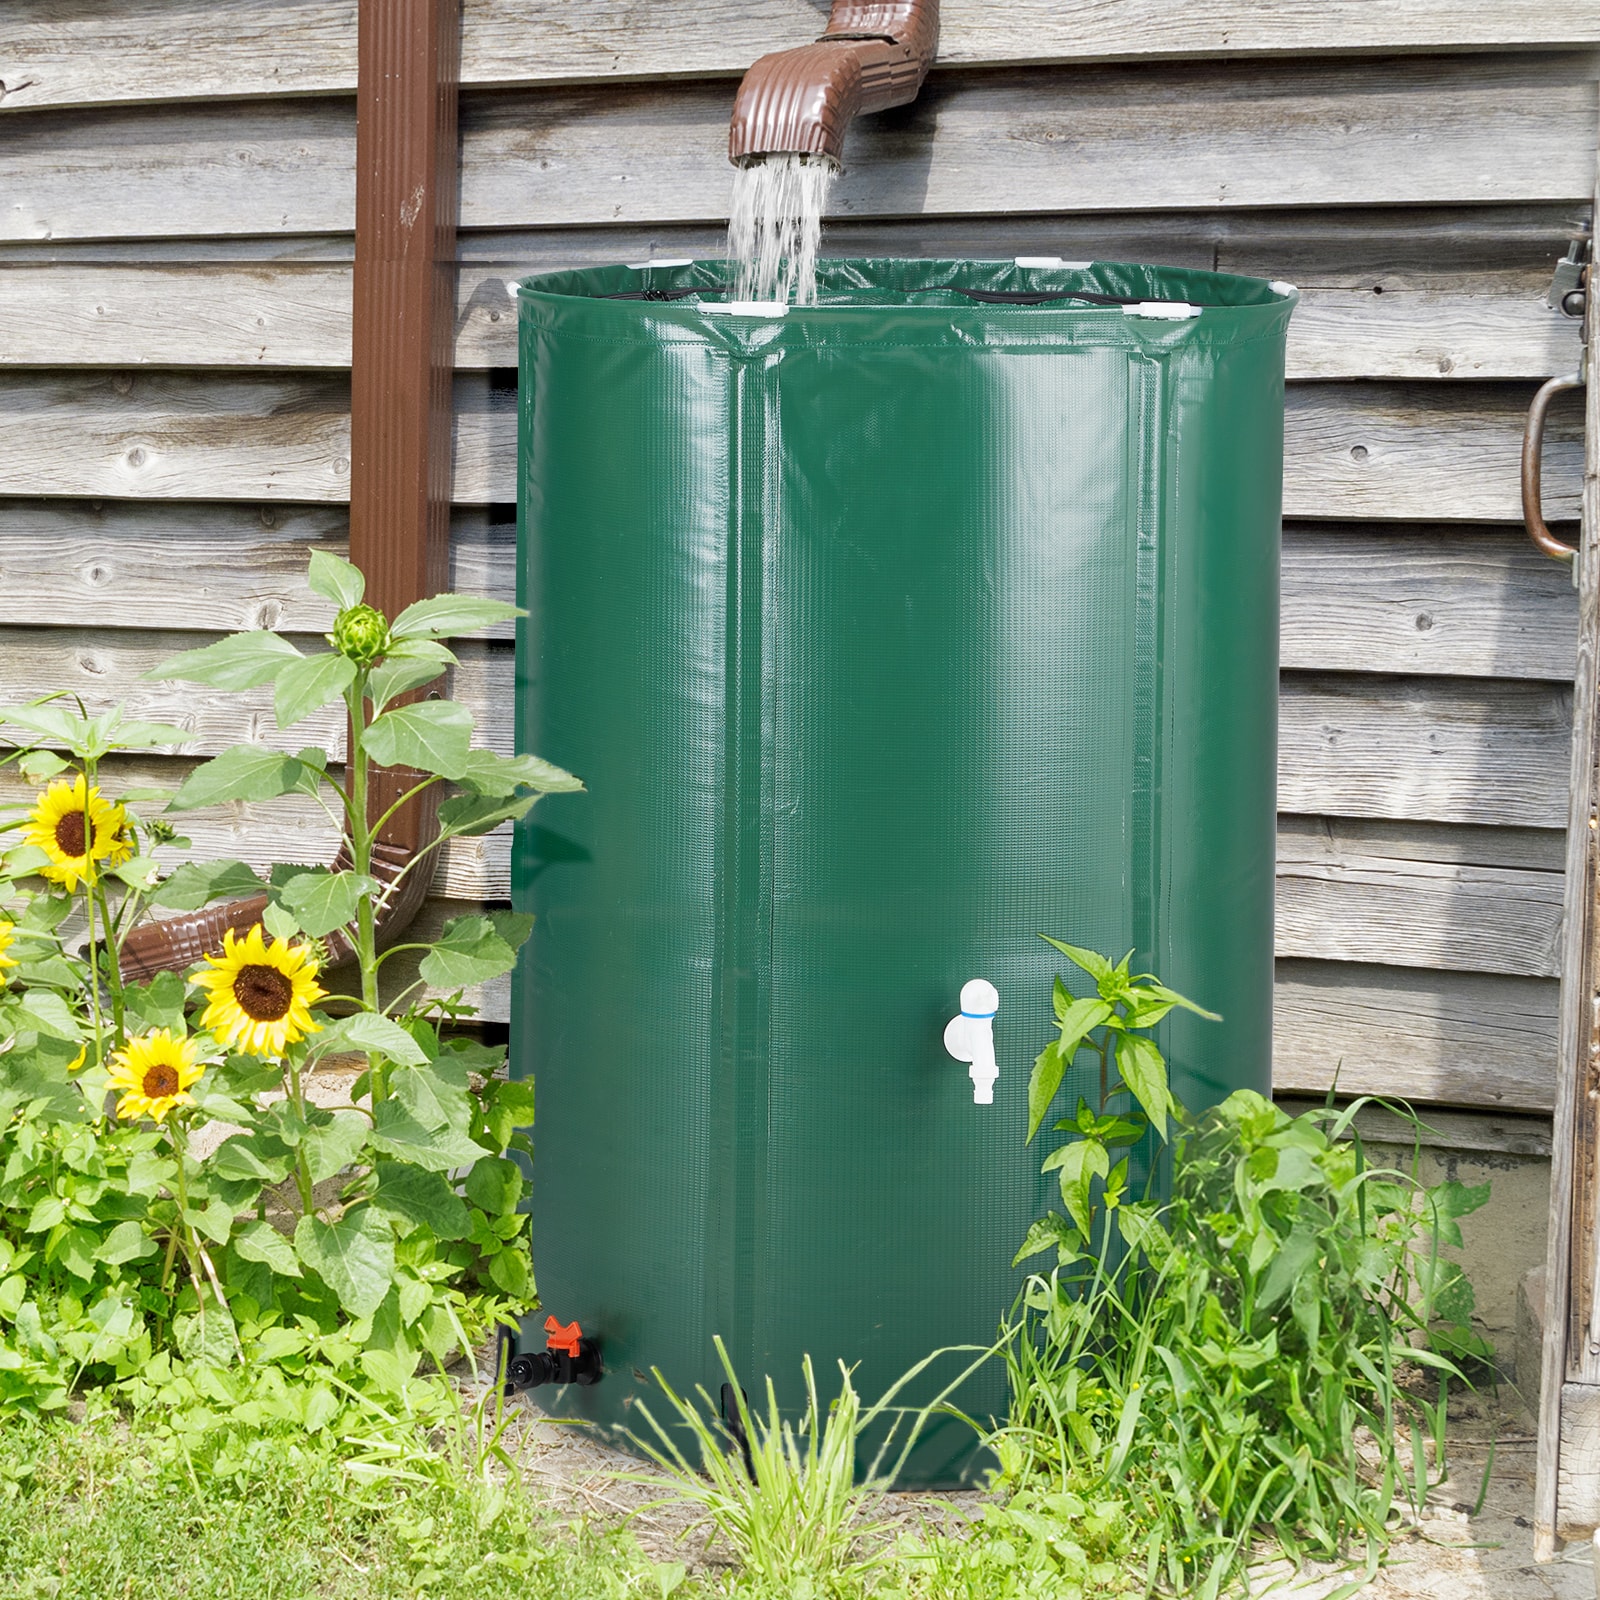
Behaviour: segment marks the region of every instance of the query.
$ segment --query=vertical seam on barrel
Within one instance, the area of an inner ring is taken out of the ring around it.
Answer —
[[[1134,771],[1132,859],[1132,935],[1136,962],[1145,970],[1158,970],[1160,931],[1161,816],[1160,805],[1164,646],[1164,557],[1161,510],[1164,480],[1165,362],[1147,354],[1130,358],[1130,422],[1138,428],[1134,572]]]

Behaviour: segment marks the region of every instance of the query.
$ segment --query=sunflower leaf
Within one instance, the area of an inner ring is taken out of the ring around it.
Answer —
[[[431,1130],[425,1127],[396,1099],[382,1101],[373,1111],[374,1123],[370,1141],[375,1148],[400,1160],[429,1171],[440,1172],[472,1165],[486,1152],[464,1134],[453,1128]]]
[[[474,1107],[472,1098],[467,1090],[444,1081],[427,1065],[398,1068],[391,1077],[390,1086],[393,1093],[419,1123],[431,1132],[450,1128],[466,1135],[471,1125]]]
[[[316,1272],[336,1294],[344,1310],[354,1318],[368,1317],[375,1313],[387,1294],[395,1272],[394,1237],[386,1218],[367,1204],[346,1212],[337,1222],[329,1223],[314,1215],[302,1215],[295,1229],[294,1249],[302,1264]]]
[[[456,781],[480,794],[488,796],[509,796],[522,786],[543,793],[583,791],[583,782],[568,772],[534,755],[503,756],[491,751],[475,749],[469,752]]]
[[[441,1173],[422,1170],[406,1162],[380,1161],[376,1164],[378,1186],[371,1203],[391,1218],[402,1233],[427,1226],[440,1241],[465,1238],[469,1231],[468,1213],[464,1202]]]
[[[457,776],[467,763],[473,726],[472,714],[458,702],[426,701],[416,704],[402,706],[378,716],[366,729],[364,738],[368,754],[381,765],[409,767],[450,778]]]
[[[311,774],[300,760],[281,752],[243,745],[233,747],[194,769],[165,809],[169,811],[183,811],[235,800],[257,801],[275,798],[302,786]]]
[[[457,594],[444,594],[413,603],[400,613],[392,625],[393,636],[400,639],[445,637],[473,632],[495,623],[526,615],[520,608],[506,603]]]
[[[488,832],[506,820],[517,820],[526,815],[540,797],[536,794],[526,794],[505,799],[470,794],[449,798],[439,806],[439,819],[444,831],[453,836],[477,836]]]
[[[137,856],[110,869],[111,874],[131,887],[141,890],[149,888],[158,880],[161,870],[160,865],[153,857]]]
[[[356,664],[337,652],[324,652],[301,658],[284,666],[276,678],[274,708],[279,727],[286,730],[311,713],[340,698],[356,676]]]
[[[403,1066],[421,1064],[427,1060],[426,1054],[408,1032],[392,1019],[371,1012],[358,1012],[333,1022],[316,1037],[315,1046],[318,1054],[342,1052],[378,1053]]]
[[[279,891],[282,900],[296,918],[302,931],[313,937],[321,937],[351,923],[355,919],[362,896],[379,894],[382,886],[373,877],[348,871],[335,873],[319,871],[300,874],[288,880]]]
[[[300,1150],[307,1157],[313,1183],[319,1183],[333,1176],[351,1164],[366,1141],[368,1126],[364,1115],[352,1110],[342,1110],[333,1113],[326,1121],[312,1121],[301,1139]]]
[[[197,682],[230,691],[245,690],[275,679],[287,663],[301,659],[301,653],[291,642],[268,630],[254,630],[231,635],[213,644],[171,657],[145,674],[145,678]]]
[[[432,640],[412,639],[391,647],[380,664],[372,670],[368,680],[367,695],[379,709],[394,697],[432,681],[441,675],[447,667],[456,664],[456,657],[448,648]]]
[[[484,1157],[475,1164],[465,1180],[464,1188],[468,1199],[482,1210],[493,1215],[502,1215],[514,1212],[523,1192],[523,1173],[515,1162],[499,1157]]]
[[[180,866],[156,889],[150,903],[154,906],[185,910],[197,910],[215,900],[261,893],[266,886],[249,865],[239,859],[201,862],[187,862]]]
[[[360,604],[364,596],[365,580],[361,570],[344,558],[322,550],[314,550],[310,557],[307,581],[313,592],[333,602],[341,609]]]
[[[268,1222],[255,1218],[239,1229],[232,1241],[232,1248],[243,1259],[262,1263],[280,1275],[298,1278],[303,1276],[292,1242]]]
[[[514,967],[517,957],[515,946],[508,942],[487,916],[463,916],[447,922],[434,946],[421,960],[418,971],[424,980],[435,987],[446,991],[468,986],[502,975]]]

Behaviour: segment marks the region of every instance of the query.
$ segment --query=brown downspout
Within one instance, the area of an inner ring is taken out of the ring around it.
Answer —
[[[835,0],[824,34],[812,45],[762,56],[751,66],[738,91],[730,127],[729,158],[737,166],[769,154],[792,153],[826,156],[841,167],[845,131],[854,116],[907,103],[915,98],[937,51],[939,25],[938,0]]]
[[[448,588],[458,149],[460,0],[359,0],[355,222],[352,338],[350,559],[366,574],[366,601],[392,617],[406,606]],[[243,931],[260,921],[267,900],[256,896],[139,927],[123,945],[123,976],[143,980],[162,970],[183,970],[221,948],[225,929]],[[374,873],[387,883],[437,834],[437,790],[403,808],[385,828],[375,848]],[[379,920],[379,943],[391,943],[415,917],[432,874],[421,869],[406,880]],[[417,779],[411,771],[382,769],[372,772],[369,815],[376,818]],[[336,936],[327,941],[334,962],[349,956],[350,945]],[[334,865],[349,866],[347,845]]]

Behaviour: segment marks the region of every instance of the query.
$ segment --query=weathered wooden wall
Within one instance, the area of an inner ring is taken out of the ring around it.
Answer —
[[[1600,12],[1520,0],[1302,0],[1264,8],[1247,0],[946,0],[944,56],[919,104],[859,126],[826,247],[837,252],[1032,254],[1168,261],[1291,279],[1306,291],[1290,343],[1285,518],[1277,1078],[1284,1089],[1376,1090],[1495,1110],[1547,1111],[1555,1074],[1555,994],[1576,611],[1566,572],[1533,553],[1517,527],[1520,420],[1535,383],[1575,364],[1577,327],[1540,303],[1569,221],[1585,207],[1595,160]],[[345,540],[355,8],[351,0],[126,0],[94,9],[12,0],[0,46],[0,676],[7,698],[67,687],[96,702],[122,696],[194,731],[183,753],[124,764],[132,781],[166,780],[245,731],[276,739],[266,704],[142,681],[164,654],[226,627],[268,625],[315,635],[329,618],[302,582],[306,551]],[[735,76],[760,51],[813,37],[826,0],[736,0],[680,7],[639,0],[466,0],[455,566],[459,586],[503,594],[511,588],[515,337],[506,279],[549,267],[717,251],[730,185],[721,147]],[[254,860],[327,854],[326,821],[287,800],[195,821],[197,846]],[[511,647],[504,635],[465,643],[458,687],[501,747],[510,739]],[[508,892],[506,840],[490,836],[446,855],[428,916]],[[1575,517],[1581,472],[1578,407],[1558,417],[1548,452],[1549,509]],[[292,737],[339,740],[333,719]]]

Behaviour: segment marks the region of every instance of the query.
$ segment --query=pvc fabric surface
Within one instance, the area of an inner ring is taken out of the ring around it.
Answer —
[[[1278,576],[1285,334],[1295,292],[1257,280],[1136,265],[825,260],[815,308],[721,311],[731,273],[721,261],[552,274],[520,284],[520,530],[519,745],[580,774],[589,791],[545,800],[515,836],[514,898],[539,919],[515,979],[512,1065],[538,1081],[531,1212],[542,1305],[601,1343],[607,1374],[596,1387],[541,1391],[540,1403],[626,1433],[658,1367],[679,1391],[722,1383],[711,1338],[722,1335],[748,1393],[799,1407],[803,1352],[826,1388],[842,1359],[869,1401],[935,1349],[991,1345],[1024,1277],[1011,1258],[1053,1191],[1025,1137],[1028,1070],[1051,1033],[1051,977],[1085,985],[1038,934],[1132,958],[1216,1013],[1220,1024],[1175,1012],[1159,1029],[1179,1095],[1193,1107],[1270,1080]],[[969,978],[997,985],[995,1103],[981,1106],[941,1036]],[[948,1417],[929,1426],[901,1481],[950,1485],[984,1465],[971,1428]],[[955,1398],[977,1419],[1004,1416],[1005,1372],[991,1361]],[[936,1360],[906,1397],[927,1399],[969,1356]],[[1083,1056],[1066,1089],[1098,1098]]]

